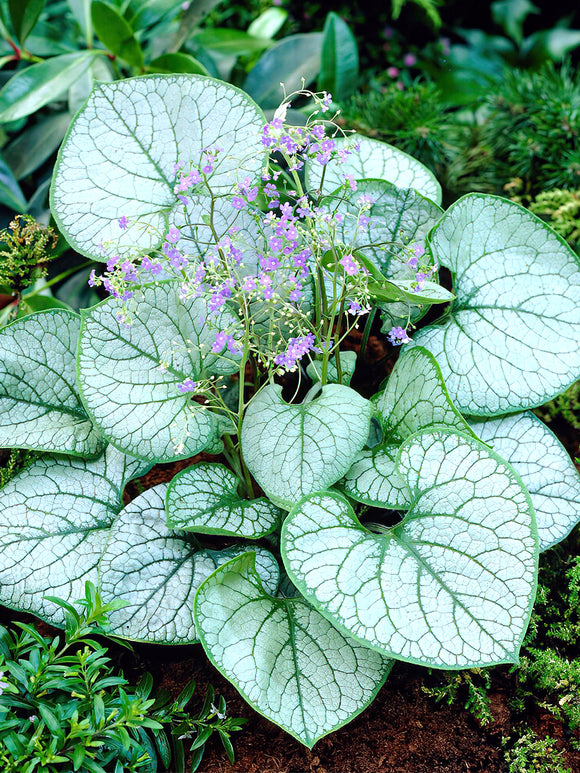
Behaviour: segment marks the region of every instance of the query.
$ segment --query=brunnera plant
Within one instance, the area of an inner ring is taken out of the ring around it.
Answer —
[[[78,315],[59,308],[19,319],[0,332],[2,356],[0,444],[44,452],[2,489],[0,516],[0,602],[60,625],[63,613],[46,595],[75,599],[86,581],[97,583],[104,598],[123,598],[128,604],[110,614],[112,632],[127,639],[170,644],[200,642],[211,661],[257,710],[308,746],[355,717],[374,699],[396,659],[449,670],[516,662],[536,594],[538,553],[563,539],[580,519],[580,478],[558,439],[528,410],[553,398],[580,377],[580,263],[565,242],[536,217],[515,203],[492,196],[466,195],[443,213],[438,183],[423,165],[387,144],[341,132],[333,122],[329,95],[308,93],[313,109],[304,127],[286,124],[287,98],[268,123],[248,96],[230,85],[202,76],[148,76],[97,86],[73,122],[59,154],[51,194],[53,216],[75,250],[106,265],[89,280],[107,289],[109,298]],[[363,325],[362,354],[376,313],[393,345],[405,344],[388,382],[369,400],[349,386],[357,358],[340,346],[352,329]],[[221,455],[221,462],[195,464],[123,506],[123,486],[157,463],[192,457],[201,451]],[[452,272],[453,294],[438,284],[439,265]],[[421,327],[421,318],[434,305],[443,310],[440,321]]]

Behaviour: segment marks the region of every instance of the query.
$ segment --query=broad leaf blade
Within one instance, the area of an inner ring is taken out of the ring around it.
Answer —
[[[414,335],[414,342],[433,353],[442,371],[449,393],[460,410],[471,415],[499,415],[542,404],[564,390],[580,376],[580,316],[580,261],[567,244],[539,219],[517,204],[496,197],[470,193],[450,207],[432,234],[431,247],[434,257],[454,273],[456,298],[451,314],[444,324],[425,328]]]
[[[411,496],[405,480],[397,471],[396,459],[399,446],[384,442],[371,449],[363,449],[339,485],[340,489],[353,500],[372,506],[395,510],[405,510],[409,508],[412,502]]]
[[[288,516],[282,530],[282,553],[287,570],[296,586],[321,612],[351,636],[389,656],[434,667],[454,669],[515,661],[528,623],[536,589],[537,561],[537,533],[531,501],[519,478],[501,458],[473,438],[442,430],[413,435],[401,447],[398,469],[412,492],[413,506],[400,524],[377,534],[362,527],[346,500],[338,494],[323,492],[304,499]]]
[[[103,450],[106,441],[89,419],[78,395],[76,381],[76,351],[80,322],[77,315],[62,309],[31,315],[17,321],[0,331],[0,446],[23,448],[82,456],[95,456]]]
[[[176,180],[175,164],[179,161],[200,163],[202,149],[217,145],[222,148],[210,179],[213,193],[229,192],[236,181],[260,173],[265,153],[259,136],[264,120],[258,107],[238,89],[222,82],[201,76],[181,74],[177,75],[152,75],[98,86],[71,126],[60,152],[51,189],[51,211],[69,242],[81,254],[101,258],[99,243],[110,243],[121,254],[135,248],[147,250],[160,245],[169,223],[183,207],[173,191]],[[129,227],[121,232],[117,222],[123,215],[129,219]]]
[[[545,550],[564,539],[580,520],[580,476],[565,449],[551,431],[531,413],[523,413],[496,419],[469,422],[473,430],[484,442],[490,444],[518,473],[529,492],[535,510],[539,539],[540,550]]]
[[[301,598],[289,599],[274,598],[265,591],[255,570],[252,554],[247,554],[224,565],[205,581],[198,591],[195,603],[195,617],[202,643],[210,659],[222,674],[229,679],[256,710],[311,748],[317,740],[352,720],[373,700],[393,665],[379,654],[346,638]]]
[[[191,392],[180,392],[179,385],[189,378],[196,380],[205,373],[235,372],[237,364],[227,357],[210,353],[216,333],[230,322],[229,314],[218,313],[209,319],[206,304],[201,298],[182,302],[179,298],[179,282],[163,282],[136,292],[136,304],[133,323],[125,325],[117,320],[116,314],[123,304],[111,298],[83,314],[78,357],[79,382],[82,396],[89,413],[111,443],[124,452],[141,459],[153,461],[169,461],[194,455],[207,446],[214,438],[217,425],[215,416],[203,406],[191,400]]]
[[[404,440],[419,431],[443,425],[473,435],[469,426],[457,410],[450,399],[439,368],[433,356],[425,349],[417,347],[406,351],[399,357],[383,391],[373,400],[377,418],[382,428],[382,437],[379,443],[371,449],[363,449],[339,486],[349,497],[366,504],[391,509],[407,509],[411,503],[411,496],[404,478],[397,470],[396,458],[399,445]]]
[[[219,565],[230,560],[244,549],[234,548],[224,551],[201,550],[198,543],[191,535],[169,529],[164,524],[164,501],[167,487],[162,485],[149,490],[138,497],[121,512],[111,529],[108,541],[99,564],[99,573],[103,595],[108,598],[124,598],[129,604],[109,615],[113,632],[126,638],[151,642],[174,644],[194,643],[198,640],[193,615],[194,597],[200,585]],[[278,570],[273,555],[258,547],[260,573],[274,590],[278,580]]]
[[[261,538],[272,532],[279,523],[282,511],[265,498],[246,500],[239,496],[237,492],[239,480],[233,472],[220,464],[198,463],[175,476],[168,487],[166,509],[168,526],[198,533],[217,534],[253,539]]]
[[[352,175],[358,180],[373,178],[385,180],[401,188],[413,188],[423,196],[431,200],[437,205],[441,203],[441,188],[431,171],[417,160],[389,144],[358,135],[349,135],[349,138],[335,138],[337,148],[355,145],[355,140],[359,147],[358,151],[354,148],[343,164],[330,164],[326,166],[322,194],[330,194],[344,182],[344,175]],[[320,186],[323,168],[318,162],[307,162],[305,171],[306,185],[309,190],[317,190]]]
[[[416,274],[406,263],[408,256],[401,250],[401,245],[413,244],[424,247],[428,233],[441,217],[442,209],[412,188],[402,188],[386,180],[366,179],[358,182],[356,192],[333,206],[344,216],[343,222],[337,225],[337,237],[346,245],[364,253],[387,278],[395,280],[413,280]],[[374,202],[364,214],[371,219],[368,228],[361,228],[359,220],[361,208],[357,202],[361,197],[367,197]],[[343,169],[344,165],[329,164],[326,174],[334,167],[335,173],[351,174],[350,169]],[[323,205],[332,206],[334,197],[330,196],[322,201]]]
[[[89,51],[81,51],[51,58],[43,62],[32,65],[14,75],[0,91],[0,123],[6,123],[28,116],[61,96],[82,74],[88,68],[96,53]]]
[[[71,603],[84,594],[84,582],[90,580],[97,585],[97,565],[111,525],[122,506],[121,493],[116,482],[108,478],[106,455],[93,462],[71,459],[45,457],[36,461],[13,479],[2,489],[0,515],[0,591],[2,603],[10,607],[30,612],[58,625],[63,623],[62,609],[44,598],[48,592]]]
[[[287,404],[282,400],[280,385],[270,385],[261,390],[248,406],[243,422],[241,440],[244,458],[249,469],[272,501],[286,509],[307,494],[328,487],[337,481],[349,468],[368,437],[371,414],[370,403],[348,387],[333,384],[323,387],[321,396],[313,402],[299,405]]]
[[[384,390],[380,393],[375,401],[375,406],[383,431],[384,439],[398,444],[416,432],[440,425],[451,427],[468,434],[473,434],[468,425],[451,400],[437,362],[431,353],[422,347],[416,347],[404,352],[395,365]]]

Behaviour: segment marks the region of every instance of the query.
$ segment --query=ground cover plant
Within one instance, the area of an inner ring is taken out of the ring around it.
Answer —
[[[88,580],[98,585],[105,600],[120,598],[128,604],[110,613],[111,632],[126,639],[171,644],[201,642],[209,658],[254,708],[308,746],[358,715],[375,697],[396,660],[453,670],[516,662],[536,595],[538,554],[564,539],[580,519],[578,473],[558,440],[530,411],[568,389],[580,377],[580,263],[565,241],[538,218],[514,202],[482,194],[467,195],[442,212],[440,187],[429,169],[390,145],[338,130],[328,93],[295,95],[311,100],[312,113],[302,127],[284,122],[295,96],[290,94],[268,123],[248,95],[221,81],[194,75],[155,75],[98,86],[75,118],[59,154],[51,194],[52,211],[61,231],[77,252],[102,263],[89,280],[110,297],[79,315],[57,308],[20,318],[0,332],[2,357],[0,445],[43,452],[0,492],[0,602],[62,625],[62,610],[46,594],[74,601]],[[373,318],[379,315],[389,342],[404,349],[389,378],[374,395],[362,395],[350,386],[357,358],[340,345],[360,325],[363,357]],[[123,487],[156,464],[191,458],[203,451],[220,460],[198,462],[123,506]],[[437,281],[442,267],[452,275],[452,291]]]

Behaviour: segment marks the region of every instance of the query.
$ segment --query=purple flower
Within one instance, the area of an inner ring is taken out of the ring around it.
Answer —
[[[244,199],[239,196],[234,196],[232,199],[231,203],[232,207],[238,210],[239,210],[243,209],[246,205]]]
[[[407,53],[403,58],[403,62],[406,67],[413,67],[417,62],[417,57],[412,53]]]
[[[412,340],[407,334],[406,330],[400,326],[396,326],[391,329],[387,335],[388,339],[392,344],[396,346],[408,343]]]
[[[359,271],[359,268],[352,254],[347,254],[342,257],[339,262],[342,266],[346,274],[350,276],[356,275]]]
[[[171,226],[165,238],[169,242],[173,244],[177,243],[181,237],[179,229],[175,226]]]
[[[389,77],[394,78],[398,77],[399,73],[399,69],[393,66],[388,68],[386,72]]]
[[[182,393],[193,392],[197,387],[197,383],[190,378],[186,378],[182,383],[177,384],[178,389]]]
[[[118,221],[119,228],[124,231],[128,226],[128,220],[127,218],[124,214]]]
[[[97,283],[96,271],[93,269],[90,274],[89,281],[88,279],[88,284],[90,287],[94,287]]]

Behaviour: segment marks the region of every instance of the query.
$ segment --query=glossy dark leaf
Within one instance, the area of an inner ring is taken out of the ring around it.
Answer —
[[[349,27],[343,19],[332,11],[327,16],[323,32],[321,64],[318,80],[318,90],[323,90],[332,94],[336,100],[342,100],[350,96],[356,89],[358,78],[359,61],[356,41]]]
[[[106,3],[97,0],[92,3],[91,12],[92,21],[96,35],[106,48],[113,54],[137,69],[142,70],[144,66],[143,53],[131,27],[118,11]]]
[[[45,0],[8,0],[8,6],[13,27],[17,38],[20,44],[23,44],[36,23],[45,4]]]

